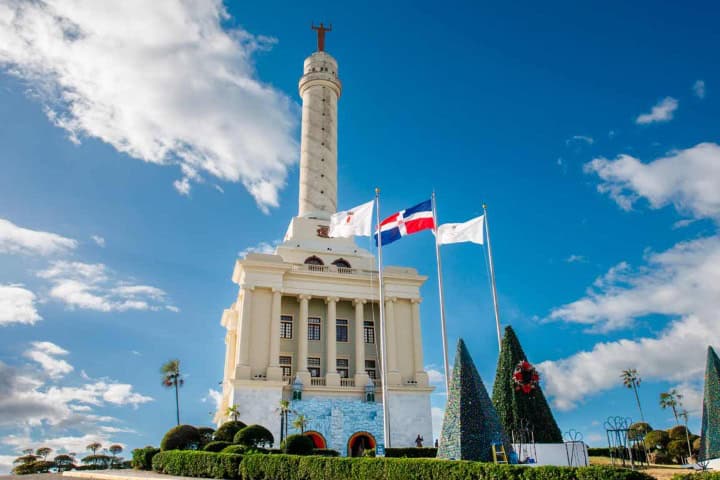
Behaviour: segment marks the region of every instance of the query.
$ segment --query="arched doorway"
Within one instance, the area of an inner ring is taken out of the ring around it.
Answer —
[[[322,449],[327,448],[327,444],[325,439],[322,434],[316,431],[306,431],[303,435],[310,437],[314,444],[314,448],[318,449]]]
[[[364,451],[369,450],[375,450],[376,444],[374,436],[368,432],[357,432],[352,435],[348,441],[347,448],[348,456],[353,457],[358,457],[363,455]]]

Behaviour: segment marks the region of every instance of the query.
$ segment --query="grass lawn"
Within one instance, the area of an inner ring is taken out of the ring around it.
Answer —
[[[652,465],[649,467],[640,469],[645,473],[649,474],[659,480],[670,480],[673,476],[686,470],[677,465]],[[608,465],[612,464],[610,457],[601,457],[591,456],[589,459],[591,465]]]

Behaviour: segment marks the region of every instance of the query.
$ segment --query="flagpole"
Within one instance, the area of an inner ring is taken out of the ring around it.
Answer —
[[[380,212],[379,195],[380,191],[378,187],[375,190],[376,195],[375,199],[376,205],[376,240],[378,251],[378,267],[379,301],[379,329],[381,349],[381,384],[383,411],[383,428],[385,448],[391,447],[390,434],[389,407],[389,398],[387,386],[387,362],[386,341],[384,294],[383,266],[382,253],[382,245],[380,227]]]
[[[440,310],[441,330],[443,349],[443,356],[445,379],[446,393],[449,393],[449,387],[450,377],[448,353],[446,325],[445,311],[444,304],[444,295],[442,279],[442,268],[439,239],[437,232],[438,223],[437,219],[436,202],[435,194],[433,190],[432,195],[432,208],[434,224],[435,238],[435,245],[437,269]]]
[[[499,310],[495,277],[490,235],[489,230],[489,226],[487,210],[487,205],[483,203],[484,217],[484,222],[485,226],[489,259],[489,265],[491,280],[491,284],[494,308],[496,324],[498,347],[501,351],[501,340],[502,342],[501,329],[499,315]]]

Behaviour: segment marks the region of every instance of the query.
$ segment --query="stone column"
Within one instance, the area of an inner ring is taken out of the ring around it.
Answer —
[[[226,347],[226,360],[224,372],[224,379],[225,381],[229,380],[232,376],[234,372],[234,365],[236,336],[236,331],[228,329],[226,333],[225,341]]]
[[[368,383],[369,377],[365,370],[365,354],[364,331],[364,305],[367,301],[363,299],[354,299],[353,304],[355,308],[355,327],[354,331],[355,341],[355,373],[354,375],[356,387],[363,387]]]
[[[336,363],[337,357],[336,321],[337,317],[336,312],[336,308],[339,298],[335,297],[329,297],[326,299],[327,309],[326,348],[326,386],[340,386],[340,377],[337,371],[337,367]]]
[[[249,361],[250,355],[252,304],[252,292],[255,288],[251,286],[243,286],[241,290],[240,316],[239,320],[238,331],[235,374],[235,379],[249,379],[251,374],[251,370]]]
[[[308,346],[308,312],[310,295],[299,295],[298,299],[300,303],[298,325],[298,356],[296,364],[297,377],[298,375],[305,386],[310,386],[310,374],[307,368]]]
[[[385,299],[386,340],[387,362],[388,371],[387,376],[388,385],[399,385],[401,382],[401,377],[398,368],[397,355],[398,351],[397,344],[397,332],[394,311],[394,305],[397,299],[396,297],[390,297]]]
[[[272,299],[270,329],[270,343],[267,374],[267,380],[282,381],[282,369],[279,365],[280,345],[280,326],[281,306],[282,292],[278,289],[272,289]]]
[[[421,302],[421,299],[411,299],[412,316],[411,320],[413,340],[413,363],[415,375],[415,381],[421,386],[428,386],[428,380],[427,373],[424,371],[423,358],[422,337],[420,319],[419,306]]]

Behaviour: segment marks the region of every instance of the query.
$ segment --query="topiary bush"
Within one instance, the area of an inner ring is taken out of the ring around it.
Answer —
[[[667,432],[669,436],[670,440],[686,440],[688,433],[688,431],[686,427],[682,425],[677,425],[677,426],[670,428]]]
[[[162,439],[160,447],[161,451],[170,450],[192,450],[197,449],[200,443],[200,435],[198,431],[194,426],[188,425],[179,425],[169,430]]]
[[[231,444],[223,449],[220,453],[233,454],[244,454],[247,449],[245,446],[239,445],[235,445]]]
[[[644,422],[637,422],[630,425],[628,433],[628,440],[642,440],[645,436],[645,435],[650,432],[654,430],[648,423]]]
[[[234,435],[233,443],[249,447],[271,447],[274,442],[274,438],[271,432],[266,428],[260,425],[254,424],[241,429]]]
[[[200,448],[203,448],[207,444],[214,440],[213,439],[215,429],[208,427],[197,427],[198,432],[200,436]]]
[[[667,445],[670,439],[668,433],[664,431],[660,430],[655,430],[648,433],[645,437],[644,442],[646,446],[649,450],[664,449]]]
[[[311,438],[307,436],[299,434],[295,434],[287,437],[281,447],[285,453],[297,455],[311,455],[314,448],[314,444]]]
[[[341,455],[340,454],[337,450],[324,448],[314,448],[312,454],[313,455],[331,457],[338,457]]]
[[[152,470],[152,460],[155,455],[160,452],[160,449],[155,447],[149,446],[145,446],[147,447],[134,449],[132,452],[132,460],[131,464],[133,468],[143,470]]]
[[[198,477],[224,479],[240,479],[240,465],[243,459],[243,455],[196,451],[186,451],[172,450],[158,453],[153,459],[153,470],[160,473],[178,476]]]
[[[688,447],[686,439],[681,440],[672,440],[668,443],[667,447],[667,451],[670,456],[678,463],[683,463],[683,459],[689,457]]]
[[[223,450],[225,448],[233,444],[229,443],[231,442],[219,441],[213,441],[203,446],[203,451],[215,452],[219,452]]]
[[[720,480],[720,472],[705,472],[701,473],[682,473],[673,475],[672,480]]]
[[[215,431],[214,438],[215,441],[223,441],[227,442],[232,443],[235,435],[241,429],[246,427],[245,423],[238,421],[229,421],[224,423]]]
[[[411,447],[407,448],[386,448],[385,452],[385,456],[391,458],[395,457],[416,458],[435,458],[437,453],[437,448],[431,447],[423,447],[419,448],[415,447]]]

